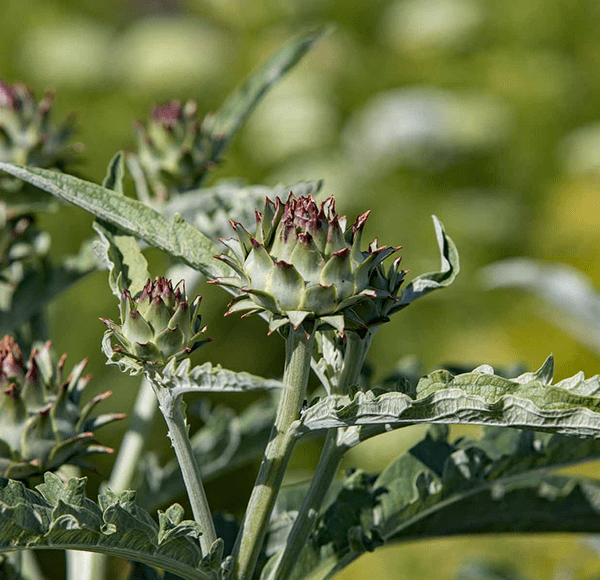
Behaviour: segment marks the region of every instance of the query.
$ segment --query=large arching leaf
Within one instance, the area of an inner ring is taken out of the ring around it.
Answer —
[[[507,379],[493,374],[493,368],[484,365],[472,372],[456,375],[444,370],[436,371],[423,378],[412,388],[404,383],[400,385],[405,392],[360,391],[351,396],[334,395],[323,398],[305,411],[296,427],[300,435],[307,432],[349,426],[393,428],[416,423],[470,424],[525,428],[562,434],[591,437],[600,437],[600,397],[596,396],[600,386],[599,376],[586,380],[581,373],[556,384],[551,384],[553,361],[551,356],[537,373],[526,373],[514,379]]]
[[[85,497],[85,478],[73,478],[65,484],[55,475],[47,473],[43,484],[37,486],[37,491],[28,489],[16,481],[0,479],[0,552],[18,549],[50,548],[92,551],[126,558],[168,570],[187,580],[217,580],[221,578],[222,541],[218,540],[212,547],[209,554],[202,555],[198,538],[202,531],[195,522],[183,519],[183,508],[176,503],[159,516],[157,524],[145,510],[135,504],[135,493],[129,490],[118,496],[109,492],[100,495],[98,504]]]
[[[156,247],[181,260],[210,278],[224,275],[226,268],[222,263],[212,257],[221,251],[208,238],[177,215],[167,218],[144,203],[129,198],[120,193],[93,183],[65,174],[43,169],[13,165],[0,162],[0,169],[60,198],[76,205],[118,228],[124,233],[129,234],[143,240],[152,246]]]

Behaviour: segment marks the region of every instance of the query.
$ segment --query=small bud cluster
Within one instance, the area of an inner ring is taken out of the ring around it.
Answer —
[[[346,218],[337,215],[333,196],[318,204],[311,195],[297,198],[291,193],[285,204],[278,198],[273,202],[267,199],[263,213],[256,213],[257,229],[253,236],[239,223],[232,223],[238,239],[220,240],[231,250],[231,254],[216,256],[234,269],[235,276],[217,279],[213,282],[235,289],[239,293],[231,302],[228,313],[243,311],[250,313],[265,311],[271,316],[270,331],[289,322],[296,329],[307,319],[316,319],[320,325],[329,325],[342,333],[349,323],[365,325],[353,310],[365,302],[384,299],[395,301],[394,288],[379,283],[378,276],[382,276],[381,262],[397,251],[400,247],[379,247],[376,239],[365,252],[360,249],[362,233],[369,211],[361,215],[347,228]]]
[[[149,185],[157,201],[161,202],[176,194],[198,188],[202,178],[211,165],[208,154],[208,145],[203,136],[197,116],[196,102],[190,100],[183,104],[179,101],[173,100],[163,105],[154,107],[146,127],[140,122],[135,124],[138,146],[137,157]]]
[[[94,453],[111,453],[111,449],[95,444],[93,431],[106,424],[125,417],[121,414],[111,414],[90,418],[90,414],[97,404],[112,394],[108,392],[95,396],[81,410],[80,405],[81,396],[91,377],[82,375],[86,360],[76,365],[66,380],[62,379],[66,355],[62,357],[58,363],[54,362],[48,341],[40,350],[34,349],[26,362],[21,350],[12,337],[7,335],[0,342],[0,476],[16,479],[26,479],[49,470],[55,470],[66,463],[85,467],[94,468],[83,458]]]
[[[119,343],[112,347],[113,355],[121,361],[129,359],[138,367],[136,363],[153,364],[165,364],[172,359],[180,360],[209,340],[201,338],[206,329],[201,327],[201,318],[199,312],[201,297],[197,296],[190,305],[185,290],[185,285],[182,280],[173,288],[171,280],[161,277],[153,281],[149,279],[140,294],[133,298],[127,289],[122,294],[120,304],[121,325],[107,319],[101,319],[108,328],[107,335],[115,337]]]
[[[69,163],[75,160],[77,155],[81,150],[81,145],[72,145],[68,143],[76,130],[73,116],[69,117],[59,128],[51,123],[51,114],[53,103],[53,94],[49,91],[38,103],[31,89],[20,83],[10,85],[0,80],[0,161],[46,168],[55,168],[62,169]],[[17,190],[20,186],[19,182],[3,177],[1,187],[10,191]]]

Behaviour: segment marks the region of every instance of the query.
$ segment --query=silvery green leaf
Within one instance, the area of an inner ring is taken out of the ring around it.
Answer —
[[[202,555],[198,538],[202,531],[195,522],[183,519],[183,509],[179,506],[173,506],[159,517],[159,524],[144,510],[135,504],[135,493],[131,491],[116,495],[109,491],[99,495],[98,504],[85,497],[85,478],[72,478],[65,484],[55,475],[47,472],[44,483],[33,490],[26,489],[21,483],[0,478],[0,552],[18,549],[69,549],[93,551],[126,558],[168,570],[187,580],[221,580],[222,541],[217,540],[208,555]]]
[[[68,175],[42,169],[0,163],[0,169],[60,198],[84,209],[99,218],[115,226],[123,232],[141,239],[176,258],[180,259],[210,278],[227,275],[227,267],[212,257],[220,251],[208,238],[177,215],[167,219],[158,212],[145,204],[93,183]]]
[[[414,397],[402,392],[358,392],[351,396],[334,395],[323,398],[304,412],[297,426],[298,433],[348,426],[380,427],[386,429],[417,423],[467,424],[516,427],[582,437],[600,437],[600,397],[578,393],[581,387],[595,392],[598,382],[597,378],[585,381],[581,375],[553,385],[548,373],[552,364],[550,358],[537,373],[523,375],[512,380],[484,372],[471,372],[455,376],[444,370],[436,371],[422,378],[415,387]]]
[[[246,372],[236,372],[224,369],[219,365],[213,365],[209,362],[190,368],[191,364],[188,358],[177,364],[173,358],[164,368],[152,374],[152,381],[158,385],[169,390],[174,397],[180,396],[187,393],[207,393],[246,392],[254,390],[266,390],[283,388],[283,383],[276,380],[259,377]]]
[[[600,354],[600,293],[586,276],[569,265],[547,263],[525,258],[513,258],[487,265],[482,271],[482,278],[485,285],[490,288],[518,288],[531,291],[542,298],[551,307],[543,310],[543,314]]]
[[[579,444],[578,440],[561,438],[562,456],[552,444],[536,450],[535,441],[547,435],[502,429],[487,430],[481,439],[448,441],[448,428],[435,425],[420,442],[396,460],[377,477],[355,472],[341,482],[336,482],[337,496],[324,507],[317,527],[310,537],[290,578],[317,580],[329,578],[362,554],[382,544],[456,535],[512,532],[595,531],[600,530],[600,483],[594,480],[555,476],[529,470],[560,465],[569,454],[568,445]],[[268,580],[276,561],[276,554],[263,569],[262,580]],[[511,463],[510,456],[516,453],[519,458]],[[287,510],[294,510],[294,504],[289,504]],[[295,502],[303,501],[300,495]]]
[[[123,193],[124,165],[124,156],[122,151],[118,151],[113,157],[109,163],[106,175],[102,183],[103,187],[107,188],[119,193]]]
[[[285,75],[313,46],[327,31],[327,27],[319,27],[304,34],[289,42],[254,73],[236,90],[227,99],[216,114],[207,116],[204,120],[202,128],[204,133],[208,134],[212,143],[212,151],[211,158],[216,161],[233,136],[263,97],[279,79]]]
[[[396,306],[391,309],[390,314],[399,310],[409,305],[410,303],[434,290],[449,286],[455,279],[460,269],[458,252],[453,242],[450,237],[446,235],[443,225],[436,216],[432,216],[436,233],[437,241],[441,257],[440,271],[420,275],[410,282],[404,289]]]
[[[94,243],[94,250],[107,267],[109,271],[109,285],[114,295],[119,299],[124,290],[129,290],[133,296],[140,292],[150,275],[148,271],[148,265],[134,236],[120,234],[114,227],[96,220],[93,226],[100,239]]]

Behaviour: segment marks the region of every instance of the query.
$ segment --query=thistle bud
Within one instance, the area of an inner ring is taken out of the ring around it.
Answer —
[[[211,164],[207,154],[207,145],[204,141],[197,115],[196,103],[191,100],[182,105],[180,101],[172,100],[161,106],[156,106],[152,109],[150,118],[146,126],[141,123],[135,123],[138,146],[137,158],[149,185],[158,201],[164,201],[173,195],[199,187],[200,181]]]
[[[201,338],[206,329],[201,327],[201,318],[199,311],[201,297],[197,296],[190,305],[185,292],[185,283],[181,281],[173,288],[171,281],[159,276],[155,281],[148,280],[142,291],[136,297],[132,297],[129,291],[125,290],[121,296],[120,307],[121,325],[107,319],[101,319],[109,329],[104,336],[117,338],[118,344],[112,346],[112,352],[108,352],[111,362],[130,362],[129,369],[138,373],[144,364],[156,364],[163,365],[173,358],[180,360],[209,340]]]
[[[66,380],[62,379],[66,355],[57,363],[53,360],[49,342],[40,350],[34,349],[27,362],[13,338],[7,335],[0,342],[0,476],[16,479],[26,479],[49,470],[55,470],[65,464],[94,468],[83,458],[94,453],[109,453],[113,451],[95,443],[93,430],[125,416],[121,414],[112,414],[89,418],[90,413],[98,403],[109,396],[110,392],[97,395],[80,409],[81,396],[91,377],[82,375],[86,360],[75,366]]]
[[[73,116],[69,117],[60,127],[55,127],[51,121],[51,113],[53,102],[53,94],[49,92],[38,102],[30,89],[21,83],[10,85],[0,80],[0,161],[18,164],[30,165],[45,168],[55,168],[62,169],[69,163],[75,160],[77,154],[81,149],[81,145],[73,145],[68,143],[76,129]],[[2,178],[1,187],[14,192],[20,188],[20,182],[11,178]]]
[[[239,294],[230,303],[228,312],[245,311],[249,313],[264,311],[269,313],[271,331],[289,322],[296,329],[306,320],[313,319],[320,325],[327,325],[343,332],[346,324],[345,316],[349,309],[365,301],[391,296],[387,289],[371,286],[372,274],[381,262],[400,248],[379,247],[375,240],[365,252],[360,249],[362,232],[370,212],[360,215],[350,227],[346,227],[346,218],[337,215],[333,196],[318,204],[310,195],[297,198],[291,193],[285,205],[278,197],[274,202],[267,199],[263,213],[256,213],[257,229],[253,236],[240,223],[232,223],[238,239],[220,240],[231,250],[231,254],[216,256],[234,269],[235,277],[219,278],[213,282],[235,289]]]

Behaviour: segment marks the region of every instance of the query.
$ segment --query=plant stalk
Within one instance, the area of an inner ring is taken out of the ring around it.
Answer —
[[[195,521],[200,525],[202,532],[200,543],[203,555],[207,555],[212,545],[217,538],[211,513],[200,474],[200,470],[189,438],[188,429],[182,409],[182,400],[180,396],[175,397],[166,389],[154,382],[151,375],[146,375],[155,391],[160,408],[168,428],[168,435],[171,441],[180,468]]]
[[[239,580],[251,580],[266,533],[268,525],[283,478],[285,471],[293,450],[295,438],[290,426],[298,419],[305,398],[310,369],[310,364],[314,341],[314,331],[307,337],[304,329],[301,327],[297,330],[290,328],[286,343],[286,362],[283,380],[284,386],[278,406],[275,423],[272,429],[259,472],[234,549],[234,579]]]
[[[286,541],[285,547],[269,580],[284,580],[288,578],[301,553],[308,538],[319,518],[321,507],[327,493],[333,482],[347,448],[348,447],[339,443],[343,437],[344,429],[329,429],[327,434],[323,450],[320,457],[318,465],[302,505]],[[336,394],[347,394],[350,386],[357,384],[362,366],[374,335],[374,330],[370,330],[364,338],[360,338],[356,333],[348,332],[344,360],[337,384]]]

